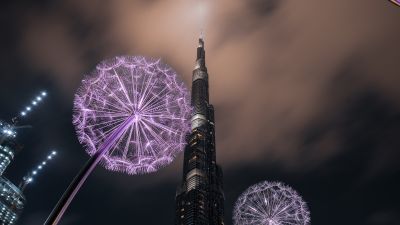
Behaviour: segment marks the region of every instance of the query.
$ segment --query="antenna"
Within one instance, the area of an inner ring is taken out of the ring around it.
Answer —
[[[20,184],[19,185],[20,190],[23,192],[26,187],[29,183],[33,182],[34,178],[47,164],[50,161],[55,157],[57,153],[56,151],[52,151],[46,158],[46,159],[39,164],[38,165],[38,166],[31,171],[25,176],[23,178]]]
[[[20,113],[19,115],[15,116],[12,120],[13,124],[17,124],[19,119],[22,117],[26,117],[32,110],[38,106],[47,95],[47,93],[46,91],[42,91],[41,93],[34,98],[32,99],[31,103],[26,106]]]

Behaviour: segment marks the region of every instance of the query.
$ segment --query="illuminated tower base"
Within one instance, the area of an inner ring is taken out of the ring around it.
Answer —
[[[2,225],[14,225],[23,209],[25,202],[25,197],[19,188],[12,183],[4,177],[0,177],[0,220]]]
[[[54,152],[34,170],[32,174],[29,174],[24,178],[19,188],[3,176],[3,174],[14,158],[14,156],[23,148],[19,145],[18,145],[15,139],[17,135],[17,130],[27,126],[17,126],[18,121],[29,114],[33,109],[39,105],[39,104],[47,94],[46,92],[42,92],[40,95],[36,96],[26,108],[17,116],[12,119],[12,123],[8,123],[0,120],[0,225],[11,225],[15,224],[23,210],[26,200],[23,192],[28,183],[33,182],[33,176],[37,174],[47,162],[47,160],[51,159],[55,152]]]
[[[25,202],[25,197],[20,189],[2,175],[13,159],[18,149],[18,147],[14,140],[16,133],[12,125],[2,121],[0,121],[0,187],[0,224],[5,225],[14,225],[23,209]]]

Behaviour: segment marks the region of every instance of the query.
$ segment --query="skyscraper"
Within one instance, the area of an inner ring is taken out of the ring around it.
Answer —
[[[177,191],[176,200],[176,210],[175,225],[223,225],[224,204],[224,199],[222,179],[222,171],[216,162],[215,130],[214,111],[213,107],[209,102],[208,72],[205,63],[204,39],[200,38],[197,50],[197,57],[192,79],[192,96],[191,101],[193,108],[193,113],[191,121],[191,133],[188,137],[188,142],[184,154],[184,159],[182,183]]]
[[[8,123],[0,120],[0,225],[12,225],[16,223],[23,210],[26,200],[23,192],[27,185],[33,181],[33,178],[55,154],[54,152],[50,155],[34,170],[26,176],[23,179],[19,186],[14,185],[11,181],[4,177],[4,172],[13,160],[15,155],[22,149],[22,146],[17,143],[16,139],[17,133],[17,129],[21,129],[22,127],[17,126],[18,120],[22,117],[18,116],[12,119],[12,123]],[[24,117],[36,107],[48,93],[43,92],[33,100],[31,105],[25,107],[26,111],[22,111],[20,115]]]
[[[13,126],[5,122],[0,121],[0,186],[0,223],[3,225],[11,225],[15,223],[19,215],[22,211],[25,203],[25,197],[21,190],[6,178],[2,176],[4,171],[8,166],[11,162],[16,152],[19,148],[14,139],[16,135],[15,128],[14,130]]]

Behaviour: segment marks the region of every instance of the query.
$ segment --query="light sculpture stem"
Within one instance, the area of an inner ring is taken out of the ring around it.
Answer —
[[[79,172],[64,193],[51,213],[48,217],[44,224],[45,225],[57,225],[73,199],[84,183],[93,170],[100,161],[103,155],[107,153],[116,142],[126,130],[130,125],[136,121],[134,114],[126,120],[114,131],[108,136],[95,154],[88,160],[84,166]]]

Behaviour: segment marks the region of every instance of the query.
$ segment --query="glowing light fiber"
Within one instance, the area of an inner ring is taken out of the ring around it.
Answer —
[[[103,61],[97,65],[96,69],[85,78],[75,97],[73,115],[73,120],[79,140],[86,148],[91,157],[69,186],[47,219],[45,225],[57,225],[69,205],[87,178],[99,162],[106,168],[131,174],[141,174],[153,172],[172,162],[178,152],[182,151],[185,145],[185,138],[190,129],[189,120],[191,113],[189,93],[183,82],[178,79],[176,72],[166,65],[157,60],[140,57],[123,56]]]
[[[129,174],[139,174],[153,172],[172,161],[177,153],[182,150],[185,144],[185,136],[189,129],[190,106],[189,93],[183,82],[177,79],[176,72],[158,60],[147,59],[143,57],[118,57],[100,63],[94,72],[85,78],[75,97],[73,120],[80,142],[85,145],[87,152],[91,155],[97,152],[108,136],[126,121],[128,121],[120,135],[104,156],[101,162],[107,169],[125,172]]]
[[[295,190],[279,182],[269,182],[265,181],[249,187],[244,193],[243,192],[237,201],[234,209],[233,218],[235,225],[310,225],[310,214],[306,204]]]

